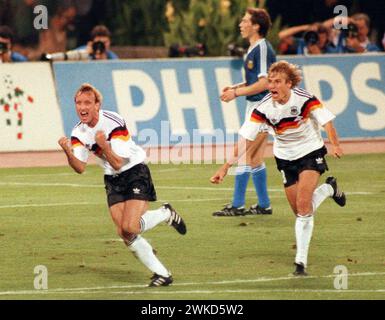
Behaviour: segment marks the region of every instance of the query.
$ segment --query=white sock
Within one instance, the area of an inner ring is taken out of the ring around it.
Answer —
[[[297,251],[295,261],[297,263],[303,263],[306,268],[307,262],[308,251],[312,234],[314,223],[314,218],[312,215],[308,216],[297,216],[295,226],[296,241]]]
[[[169,277],[171,275],[168,271],[159,260],[155,255],[151,246],[144,238],[139,235],[129,247],[129,248],[140,261],[149,269],[154,273],[165,277]]]
[[[312,199],[313,212],[314,214],[316,210],[325,199],[329,197],[333,196],[334,191],[331,185],[325,183],[321,185],[314,191]]]
[[[171,214],[170,210],[167,209],[163,207],[160,208],[156,210],[150,210],[144,213],[141,218],[140,221],[141,228],[141,232],[144,232],[153,228],[160,223],[165,221],[169,219]]]

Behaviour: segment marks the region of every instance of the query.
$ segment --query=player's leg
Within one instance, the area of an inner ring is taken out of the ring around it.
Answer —
[[[299,180],[297,184],[297,195],[296,202],[297,216],[295,226],[296,241],[297,251],[295,259],[296,270],[293,274],[297,275],[306,275],[305,269],[307,265],[308,252],[312,235],[314,225],[313,206],[312,202],[313,194],[318,184],[320,173],[313,170],[304,170],[299,175]]]
[[[297,215],[297,208],[296,204],[297,198],[297,183],[296,183],[285,188],[285,191],[286,197],[292,210],[295,215]]]
[[[246,148],[248,151],[246,155],[246,164],[238,165],[235,171],[234,193],[233,194],[232,207],[240,209],[244,211],[245,200],[247,187],[251,172],[251,168],[249,158],[250,149],[253,145],[253,141],[246,141]]]
[[[117,229],[117,233],[123,240],[128,246],[131,241],[131,237],[129,238],[125,238],[122,227],[121,228],[124,208],[124,202],[119,202],[110,207],[109,208],[110,214],[113,221]]]
[[[264,161],[264,155],[268,139],[267,134],[265,138],[259,148],[254,147],[255,143],[250,151],[248,162],[252,168],[251,173],[252,178],[258,199],[258,204],[252,205],[247,213],[254,214],[272,214],[272,210],[270,204],[270,200],[268,195],[267,184],[267,172],[266,167]]]
[[[173,207],[169,203],[165,203],[159,208],[155,210],[146,210],[142,215],[139,220],[140,224],[140,231],[141,233],[149,230],[153,228],[160,223],[165,222],[169,225],[174,227],[178,232],[183,235],[187,232],[185,223],[182,218]]]
[[[314,212],[312,203],[313,195],[317,187],[319,181],[320,173],[314,170],[303,170],[299,175],[299,179],[297,185],[297,197],[296,201],[297,211],[297,215],[305,216],[311,214]]]
[[[122,216],[121,227],[124,238],[128,238],[133,235],[136,235],[135,239],[128,246],[133,253],[148,269],[154,273],[150,286],[168,286],[173,280],[170,273],[155,255],[153,248],[147,241],[147,240],[138,234],[141,232],[141,218],[147,210],[148,206],[148,202],[147,201],[132,199],[134,200],[128,200],[124,202],[124,208]]]
[[[160,223],[165,222],[176,229],[182,235],[186,234],[186,226],[182,218],[169,203],[164,203],[160,208],[153,210],[148,210],[148,206],[141,209],[142,214],[139,219],[140,227],[140,232],[144,232],[150,230]],[[139,171],[134,177],[131,184],[137,186],[137,189],[140,189],[140,194],[129,194],[128,199],[144,199],[148,201],[156,201],[156,191],[152,179],[150,170],[146,164],[142,164]]]

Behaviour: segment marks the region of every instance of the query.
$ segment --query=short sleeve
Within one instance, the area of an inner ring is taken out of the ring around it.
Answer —
[[[130,158],[131,154],[131,148],[135,147],[135,145],[131,138],[130,134],[125,125],[124,126],[115,128],[110,134],[109,137],[110,142],[112,150],[119,156],[123,158]]]
[[[258,75],[258,79],[262,77],[267,77],[268,73],[268,48],[266,42],[267,41],[262,41],[259,46],[260,47],[259,54],[260,55],[255,55],[255,59],[257,59],[260,61],[255,61],[256,64],[260,66],[260,69]]]
[[[329,110],[325,107],[323,105],[316,97],[312,97],[308,102],[306,108],[308,108],[310,112],[312,117],[322,126],[323,126],[327,123],[335,119],[335,115]]]
[[[71,144],[73,153],[75,157],[79,160],[83,162],[88,162],[89,152],[82,142],[76,137],[75,136],[71,136]]]
[[[256,109],[254,109],[249,119],[246,120],[242,126],[239,131],[239,135],[248,140],[254,141],[259,133],[265,131],[266,127],[266,122],[264,114],[260,112]]]

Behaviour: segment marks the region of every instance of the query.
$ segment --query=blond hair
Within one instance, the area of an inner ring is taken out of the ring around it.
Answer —
[[[273,63],[270,67],[269,70],[269,75],[272,73],[282,73],[286,75],[288,81],[292,82],[292,87],[294,87],[298,85],[301,81],[302,80],[302,76],[301,71],[298,66],[290,63],[284,60]]]
[[[99,90],[95,88],[95,87],[88,83],[83,83],[80,87],[76,92],[74,98],[74,99],[76,103],[76,98],[81,94],[85,92],[93,92],[95,97],[95,102],[101,104],[103,100],[103,97]]]

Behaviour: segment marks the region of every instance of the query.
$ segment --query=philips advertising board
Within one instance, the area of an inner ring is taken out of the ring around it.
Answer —
[[[173,59],[90,62],[54,62],[54,68],[65,133],[69,135],[74,124],[78,122],[74,106],[74,94],[80,85],[85,82],[91,83],[101,91],[104,97],[103,108],[120,113],[126,120],[127,126],[139,142],[149,145],[166,145],[178,143],[215,143],[232,142],[244,118],[245,101],[243,97],[229,103],[222,103],[219,98],[221,89],[225,86],[243,81],[242,60],[229,58]],[[337,117],[335,123],[341,138],[360,138],[385,137],[385,54],[375,55],[342,55],[307,57],[279,57],[301,66],[304,77],[301,86],[317,96]]]

